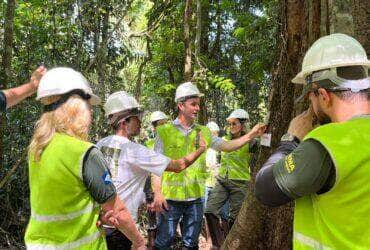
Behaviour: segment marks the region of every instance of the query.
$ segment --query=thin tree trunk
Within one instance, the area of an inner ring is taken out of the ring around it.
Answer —
[[[202,5],[201,0],[196,0],[196,13],[197,21],[196,26],[195,47],[195,59],[200,69],[200,72],[203,67],[199,62],[199,58],[201,51],[201,47],[202,27],[202,9],[201,5]],[[204,98],[201,103],[200,108],[200,110],[198,118],[198,122],[201,124],[205,124],[207,121],[207,119],[206,98]],[[201,92],[205,93],[205,90],[203,86],[198,86]]]
[[[311,35],[311,39],[310,43],[312,44],[315,41],[320,37],[321,17],[321,0],[312,0],[312,16]]]
[[[170,99],[168,99],[166,98],[167,101],[165,106],[166,108],[167,113],[171,113],[175,114],[177,109],[176,104],[172,98]],[[173,83],[173,85],[176,81],[173,71],[172,67],[170,66],[167,67],[168,77],[169,83]]]
[[[243,204],[235,223],[225,241],[221,249],[290,249],[292,246],[292,203],[278,208],[268,208],[260,204],[254,196],[254,188],[255,176],[257,172],[270,155],[272,151],[276,148],[280,138],[285,132],[292,117],[294,106],[294,86],[290,81],[298,72],[300,63],[303,53],[301,48],[304,35],[307,31],[307,25],[304,25],[303,19],[305,19],[304,6],[304,1],[295,0],[281,0],[281,27],[280,56],[273,74],[272,85],[270,96],[270,131],[272,134],[272,148],[261,147],[256,165],[253,169],[247,197]]]
[[[213,55],[216,59],[218,63],[219,68],[221,68],[220,62],[221,60],[221,37],[222,31],[221,12],[221,0],[217,0],[216,19],[216,24],[217,28],[216,29],[216,35],[214,45],[213,44],[211,55]]]
[[[140,102],[142,89],[142,76],[144,69],[144,68],[149,61],[151,60],[152,56],[150,45],[150,41],[148,37],[146,38],[147,40],[146,44],[147,48],[147,54],[143,61],[140,65],[139,67],[137,79],[136,84],[135,93],[135,97],[138,102]]]
[[[360,42],[365,49],[367,54],[368,58],[370,58],[370,1],[368,0],[352,0],[352,15],[354,23],[354,35],[356,39]]]
[[[7,0],[7,7],[5,16],[4,31],[4,41],[3,45],[2,64],[2,72],[0,76],[0,88],[3,89],[9,88],[7,84],[11,79],[11,66],[12,54],[13,40],[14,22],[15,0]],[[6,123],[6,118],[4,112],[1,112],[0,117],[0,161],[2,166],[4,162],[3,150],[4,152],[4,139]]]
[[[329,0],[323,0],[325,1],[326,17],[325,15],[326,20],[325,24],[326,26],[325,25],[326,29],[326,35],[329,35],[330,33],[330,12],[331,10],[329,8]]]
[[[195,56],[197,57],[200,55],[201,47],[202,22],[202,7],[201,0],[198,0],[196,1],[197,5],[196,13],[197,19],[196,29],[195,46]]]
[[[190,28],[191,8],[192,0],[186,0],[184,15],[184,34],[185,54],[184,75],[184,81],[190,81],[192,76],[191,68],[192,62],[191,54],[190,33]]]
[[[203,0],[202,3],[201,11],[202,15],[201,20],[202,20],[202,24],[201,41],[200,40],[201,46],[200,44],[201,49],[201,53],[205,55],[206,54],[208,54],[209,44],[209,36],[210,22],[209,13],[210,5],[210,1],[206,0]]]

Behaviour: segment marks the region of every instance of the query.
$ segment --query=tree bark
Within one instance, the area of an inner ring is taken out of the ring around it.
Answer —
[[[211,55],[213,55],[218,63],[219,70],[222,66],[220,65],[221,59],[221,36],[222,32],[221,7],[221,0],[217,0],[216,15],[216,35],[214,44],[212,48]]]
[[[291,249],[292,245],[292,220],[293,216],[292,203],[278,208],[268,208],[260,204],[254,196],[254,189],[255,175],[270,155],[273,150],[277,147],[280,137],[285,133],[293,114],[294,108],[294,86],[290,81],[300,70],[299,66],[304,52],[302,45],[305,33],[307,33],[306,16],[304,12],[304,1],[294,0],[281,0],[281,25],[280,56],[273,73],[272,86],[269,103],[270,107],[270,126],[269,130],[272,134],[272,148],[261,147],[256,165],[253,169],[247,197],[243,204],[235,223],[225,241],[221,249]]]
[[[142,63],[140,64],[138,72],[137,81],[136,80],[135,96],[136,100],[140,103],[142,88],[142,76],[144,69],[144,68],[148,62],[152,59],[152,55],[150,45],[150,40],[147,36],[146,47],[147,45],[147,54],[144,59]]]
[[[321,23],[321,0],[312,0],[312,17],[311,34],[311,38],[310,42],[311,44],[319,38],[321,33],[320,31]]]
[[[202,24],[201,41],[200,40],[201,44],[200,46],[201,48],[201,52],[203,55],[208,54],[209,46],[209,38],[210,20],[209,13],[210,5],[210,1],[206,0],[203,0],[202,3],[201,11],[202,15],[201,20],[202,20]]]
[[[2,72],[0,76],[0,83],[1,89],[5,89],[9,87],[7,83],[11,80],[11,70],[12,50],[13,44],[14,22],[15,0],[7,0],[7,7],[5,16],[4,31],[4,39],[2,59]],[[4,140],[6,120],[5,113],[1,111],[0,118],[0,161],[2,166],[4,157],[3,155],[4,147]]]
[[[190,28],[191,8],[192,0],[186,0],[184,15],[184,36],[185,54],[184,75],[184,81],[190,81],[192,77],[192,71],[191,67],[192,63],[191,53],[190,34]]]
[[[325,6],[326,14],[325,18],[326,20],[325,25],[326,35],[329,35],[330,33],[330,12],[331,10],[329,8],[329,0],[324,0],[325,2]]]
[[[354,25],[354,35],[356,39],[360,42],[365,49],[367,54],[368,58],[370,58],[370,1],[366,0],[352,0],[352,14]]]
[[[197,0],[196,3],[197,7],[196,12],[197,21],[196,25],[196,29],[195,46],[195,57],[198,57],[200,54],[201,49],[202,25],[202,5],[201,0]]]

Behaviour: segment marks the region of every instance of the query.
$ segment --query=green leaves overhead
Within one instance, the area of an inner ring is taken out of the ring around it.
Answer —
[[[207,79],[210,84],[210,88],[211,87],[222,90],[222,91],[227,93],[230,92],[235,89],[236,86],[234,84],[230,78],[226,78],[222,76],[215,75],[209,72],[207,75]]]

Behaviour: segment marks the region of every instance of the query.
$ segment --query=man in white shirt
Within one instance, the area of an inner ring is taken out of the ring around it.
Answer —
[[[206,149],[205,142],[201,139],[197,150],[184,157],[177,160],[172,160],[165,156],[148,149],[144,146],[131,141],[132,138],[140,133],[142,112],[139,105],[135,99],[124,91],[119,91],[109,96],[105,105],[105,109],[108,120],[115,132],[115,134],[102,139],[97,144],[105,156],[109,163],[109,168],[111,172],[113,182],[121,199],[124,201],[134,220],[137,220],[137,212],[138,208],[143,202],[145,196],[143,190],[146,180],[150,173],[161,176],[165,170],[178,173],[190,166]],[[122,234],[117,230],[109,232],[107,237],[108,249],[130,249],[131,242]]]

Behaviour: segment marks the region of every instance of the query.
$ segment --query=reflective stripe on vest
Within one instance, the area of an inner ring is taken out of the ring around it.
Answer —
[[[99,217],[99,207],[90,194],[85,185],[82,179],[82,165],[85,154],[94,144],[89,143],[64,134],[56,133],[42,153],[40,161],[34,162],[32,154],[29,158],[29,173],[31,212],[30,220],[26,230],[25,238],[25,242],[28,248],[33,249],[69,249],[77,247],[80,249],[106,249],[105,239],[96,226],[96,223]]]
[[[31,218],[35,220],[35,221],[44,222],[62,221],[67,220],[71,220],[80,216],[84,214],[93,212],[94,209],[100,206],[98,205],[90,204],[92,205],[89,205],[85,208],[81,210],[74,212],[65,214],[51,215],[40,215],[35,213],[31,211]]]
[[[171,186],[175,186],[182,187],[184,186],[184,182],[180,182],[176,181],[166,180],[167,181],[162,181],[162,185]],[[204,185],[204,179],[200,180],[202,181],[192,179],[191,180],[187,180],[186,183],[188,185]]]
[[[163,194],[166,199],[174,200],[178,200],[178,201],[204,197],[205,188],[205,181],[209,174],[206,169],[205,154],[202,154],[191,166],[179,173],[174,173],[164,172],[162,178],[162,190]],[[211,132],[206,126],[194,125],[194,129],[187,135],[185,135],[172,124],[165,124],[157,127],[157,134],[163,143],[164,155],[172,159],[179,159],[196,150],[195,145],[196,135],[199,130],[201,132],[208,146],[211,144]]]
[[[83,245],[85,245],[98,239],[98,238],[103,236],[101,232],[96,232],[96,233],[84,237],[72,242],[61,244],[56,245],[46,244],[26,244],[27,249],[30,250],[67,250],[80,247]]]
[[[331,249],[332,248],[323,245],[319,242],[314,239],[307,236],[298,232],[294,231],[294,240],[295,240],[314,249],[327,250]]]

